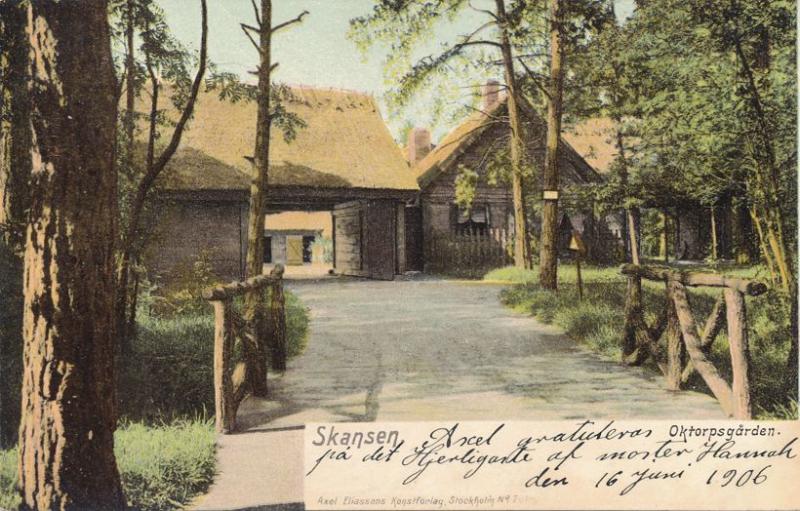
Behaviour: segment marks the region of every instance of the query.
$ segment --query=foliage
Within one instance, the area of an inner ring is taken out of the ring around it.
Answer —
[[[322,255],[322,262],[329,264],[333,262],[333,241],[331,238],[318,236],[311,245],[312,254],[320,252]]]
[[[616,360],[620,360],[626,281],[616,268],[582,268],[585,296],[583,301],[578,300],[574,266],[559,265],[559,293],[555,295],[537,286],[537,271],[508,268],[493,271],[486,275],[485,280],[502,280],[520,283],[503,291],[501,298],[505,304],[520,311],[531,313],[541,321],[559,326],[572,338],[604,356]],[[797,417],[792,403],[796,398],[796,382],[788,374],[786,360],[792,340],[787,307],[779,292],[773,290],[763,296],[747,299],[747,312],[752,365],[751,369],[754,410],[760,417]],[[656,313],[665,307],[664,284],[643,280],[643,299],[648,321],[653,321]],[[691,308],[698,319],[707,317],[720,292],[711,288],[693,288],[690,293]],[[723,332],[713,345],[711,360],[725,378],[731,379],[730,355],[727,339]],[[688,383],[688,388],[709,392],[701,378],[696,373]],[[752,277],[759,269],[743,268],[725,274]]]
[[[477,188],[479,176],[477,172],[462,165],[458,167],[458,174],[455,180],[455,203],[459,206],[462,211],[470,211],[471,209]]]
[[[214,449],[215,435],[212,422],[201,417],[193,420],[179,421],[170,425],[148,426],[136,423],[125,424],[115,433],[115,452],[125,494],[132,510],[155,511],[183,509],[193,497],[206,491],[212,480],[215,472],[215,462]],[[21,501],[16,493],[17,473],[17,449],[0,451],[0,509],[15,509]]]
[[[14,449],[0,450],[0,509],[6,510],[17,509],[21,501],[16,488],[18,477],[17,469],[18,451],[15,447]]]
[[[177,317],[188,314],[211,314],[211,305],[201,296],[204,290],[220,282],[219,277],[215,274],[211,260],[214,254],[212,250],[201,250],[196,259],[186,258],[175,265],[166,284],[162,287],[149,283],[144,275],[139,301],[145,308],[145,313],[157,317]]]
[[[141,299],[136,334],[121,366],[119,393],[120,408],[123,416],[131,419],[151,421],[158,420],[168,421],[178,417],[185,417],[206,412],[214,408],[213,364],[214,317],[207,305],[201,307],[201,300],[187,298],[188,305],[173,301],[178,307],[162,314],[148,308],[148,299]],[[285,289],[288,354],[290,358],[301,355],[307,343],[309,318],[308,310],[294,293]],[[182,310],[179,314],[172,310]]]

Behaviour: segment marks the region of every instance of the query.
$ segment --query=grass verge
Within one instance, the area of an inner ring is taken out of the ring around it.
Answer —
[[[559,326],[570,337],[605,357],[620,360],[626,281],[617,268],[582,267],[584,287],[584,301],[578,299],[575,265],[559,265],[559,291],[555,294],[539,287],[537,270],[523,270],[515,268],[503,268],[487,273],[484,280],[507,282],[514,285],[503,291],[501,298],[504,304],[521,312],[532,314],[542,322]],[[791,344],[791,334],[789,322],[789,306],[779,293],[771,291],[761,297],[747,298],[747,311],[751,360],[751,387],[755,412],[758,418],[797,419],[796,381],[791,381],[786,362]],[[666,304],[664,285],[644,280],[643,285],[643,298],[647,321],[652,322],[657,312],[663,310]],[[691,288],[689,294],[693,313],[701,324],[710,312],[720,291],[710,288]],[[730,382],[731,370],[728,341],[724,332],[716,339],[710,357],[716,367]],[[726,269],[725,273],[745,277],[759,276],[760,268]],[[695,373],[685,387],[710,393],[701,378]]]
[[[215,435],[212,422],[204,419],[176,421],[169,425],[147,426],[139,423],[122,425],[115,435],[115,452],[125,494],[132,510],[148,511],[181,509],[195,496],[205,492],[214,477],[214,447]],[[17,476],[17,449],[0,451],[0,509],[16,509],[20,501],[16,492]]]

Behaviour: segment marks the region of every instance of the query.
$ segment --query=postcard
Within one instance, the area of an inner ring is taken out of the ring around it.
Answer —
[[[798,442],[797,4],[790,0],[0,0],[0,510],[303,510],[800,509]]]

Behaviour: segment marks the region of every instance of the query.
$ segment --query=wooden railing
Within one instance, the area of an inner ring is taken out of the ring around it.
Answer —
[[[287,355],[285,304],[283,288],[283,267],[277,264],[270,274],[253,277],[245,281],[216,286],[205,291],[203,295],[214,306],[215,320],[214,357],[215,420],[217,432],[228,434],[236,430],[236,411],[248,392],[261,397],[266,396],[267,359],[274,370],[285,370]],[[236,362],[234,358],[238,341],[243,360]],[[243,304],[244,315],[236,311],[236,306]]]
[[[512,241],[506,230],[497,228],[481,231],[473,230],[462,233],[455,233],[430,230],[425,233],[425,251],[426,271],[438,273],[481,276],[486,270],[505,266],[513,262],[509,248]]]
[[[752,280],[727,277],[717,274],[685,272],[663,267],[652,267],[627,264],[622,266],[621,272],[629,277],[640,278],[665,283],[667,304],[665,309],[652,326],[648,326],[635,337],[644,345],[637,346],[654,359],[667,380],[668,388],[678,391],[695,370],[702,377],[726,414],[737,419],[752,419],[750,384],[750,361],[745,300],[745,296],[758,296],[768,291],[765,284]],[[714,287],[722,290],[702,330],[698,330],[687,293],[687,287]],[[713,342],[726,323],[730,350],[732,374],[732,385],[727,382],[709,359]],[[665,333],[666,360],[659,354],[658,341]],[[634,308],[628,310],[627,314],[636,313]],[[632,292],[633,287],[629,285],[628,290]]]

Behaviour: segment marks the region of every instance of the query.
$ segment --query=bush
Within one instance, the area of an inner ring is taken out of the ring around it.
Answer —
[[[191,421],[180,421],[168,426],[148,427],[141,424],[125,424],[115,433],[115,453],[125,494],[132,509],[146,511],[181,509],[195,496],[205,492],[214,477],[214,449],[215,435],[212,423],[204,418]],[[15,509],[20,501],[16,491],[17,477],[17,449],[0,451],[0,509]]]
[[[544,290],[537,284],[538,276],[535,271],[505,268],[491,272],[485,276],[485,280],[500,280],[518,284],[503,291],[501,297],[502,302],[517,310],[531,313],[542,322],[555,324],[563,329],[567,335],[604,356],[620,360],[626,281],[616,268],[588,268],[583,272],[585,300],[578,301],[574,266],[560,265],[559,270],[559,290],[557,294]],[[796,391],[797,380],[792,379],[786,365],[792,338],[789,321],[791,311],[785,297],[775,290],[765,295],[746,299],[751,357],[751,390],[755,413],[764,418],[797,418]],[[703,288],[691,288],[689,297],[695,318],[702,325],[720,294],[719,289]],[[648,322],[652,322],[658,312],[666,307],[664,284],[644,280],[643,285],[643,300]],[[724,332],[716,338],[710,358],[722,375],[730,381],[732,375],[728,341]],[[695,373],[686,386],[710,393],[701,377]],[[734,271],[738,276],[752,276],[758,269],[747,268]]]
[[[214,318],[210,309],[204,310],[199,307],[180,306],[181,310],[191,311],[180,314],[167,313],[160,315],[149,314],[144,304],[138,316],[136,335],[131,344],[131,349],[122,362],[119,392],[120,407],[123,415],[132,419],[155,420],[164,421],[179,417],[192,416],[214,408],[213,365]],[[285,290],[288,355],[291,359],[304,351],[307,341],[309,317],[307,309],[295,294]],[[147,304],[147,298],[141,302]]]

